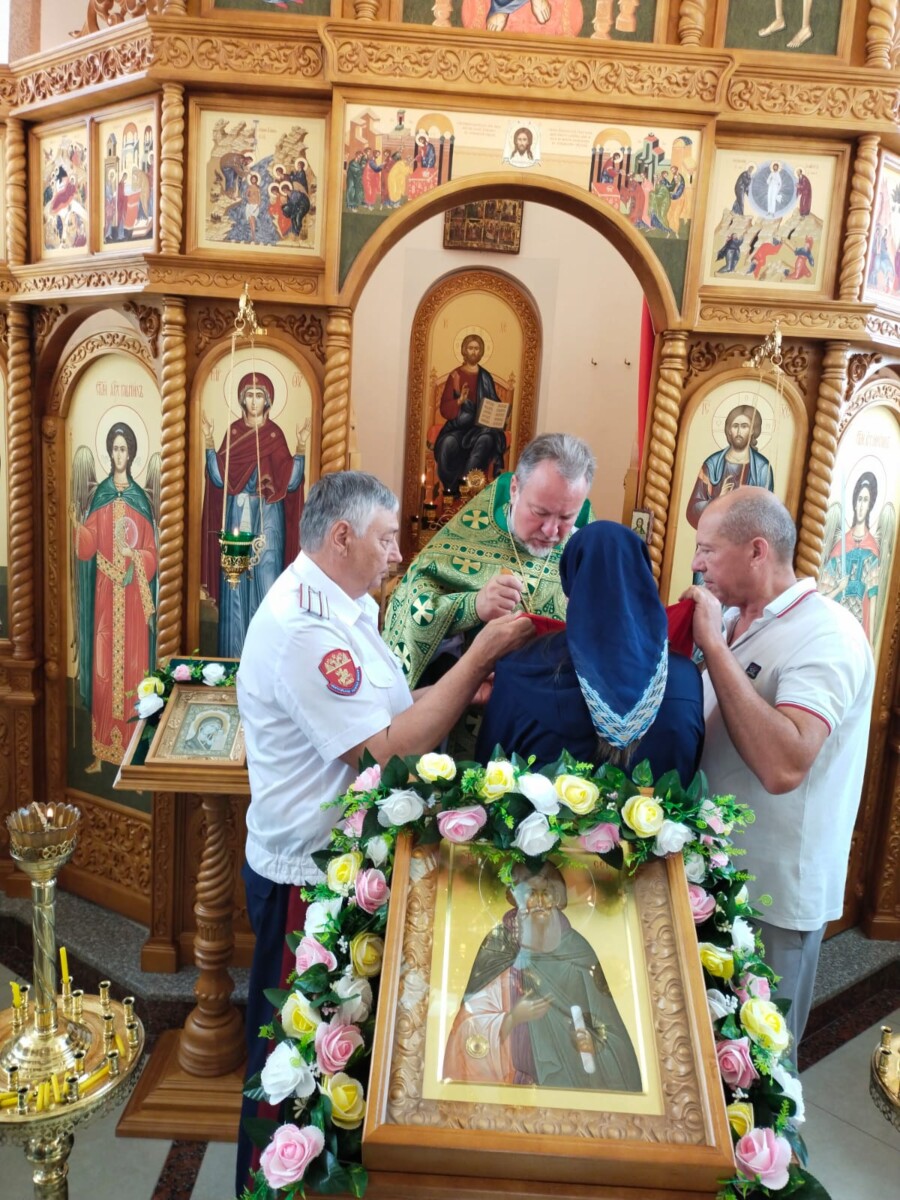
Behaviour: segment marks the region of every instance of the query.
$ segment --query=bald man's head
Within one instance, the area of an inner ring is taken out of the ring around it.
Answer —
[[[718,517],[718,533],[735,544],[744,544],[755,538],[764,538],[772,554],[781,565],[792,563],[796,540],[796,528],[788,510],[772,492],[760,487],[746,486],[713,500],[704,512]]]

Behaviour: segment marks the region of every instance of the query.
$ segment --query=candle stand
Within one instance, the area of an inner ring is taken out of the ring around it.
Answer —
[[[32,804],[7,816],[12,857],[31,880],[33,911],[33,984],[13,988],[13,1008],[0,1011],[0,1141],[22,1144],[33,1169],[34,1196],[39,1200],[67,1200],[68,1158],[73,1144],[75,1127],[125,1099],[136,1081],[145,1041],[143,1025],[135,1015],[132,997],[118,1003],[109,997],[109,982],[101,982],[99,996],[87,996],[72,987],[71,977],[62,978],[61,993],[57,994],[55,919],[56,876],[74,852],[81,813],[70,805]]]
[[[894,1034],[890,1026],[882,1026],[880,1041],[872,1056],[870,1072],[870,1094],[877,1107],[896,1129],[900,1130],[900,1034]]]

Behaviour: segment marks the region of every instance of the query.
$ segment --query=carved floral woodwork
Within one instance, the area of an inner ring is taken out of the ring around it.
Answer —
[[[123,309],[133,317],[142,333],[147,340],[150,351],[154,359],[158,357],[159,351],[159,339],[162,323],[162,314],[156,306],[142,304],[132,301],[126,301],[123,305]],[[66,306],[62,306],[64,313]]]
[[[335,308],[328,309],[325,348],[326,357],[323,402],[320,466],[320,475],[345,469],[347,465],[350,415],[350,349],[352,326],[352,311],[348,308]]]
[[[716,366],[736,359],[735,365],[743,365],[751,356],[755,348],[754,344],[748,341],[738,342],[713,342],[706,340],[691,340],[688,349],[686,367],[683,382],[684,386],[692,379],[706,373]],[[809,348],[806,344],[783,341],[781,369],[805,391],[809,364]]]
[[[837,446],[838,421],[841,402],[845,390],[850,347],[848,342],[833,342],[826,347],[818,393],[810,457],[799,529],[795,565],[799,576],[817,576],[821,564],[827,507]]]
[[[267,329],[278,329],[300,345],[310,350],[323,365],[326,361],[325,344],[325,330],[322,318],[312,311],[281,314],[262,314],[259,319],[261,324]],[[211,344],[231,334],[237,312],[235,307],[230,309],[212,308],[200,309],[197,316],[197,335],[194,348],[197,354],[201,354]]]
[[[891,132],[900,120],[900,90],[886,79],[883,86],[873,81],[867,71],[842,71],[829,68],[827,81],[817,78],[798,79],[790,68],[779,68],[767,63],[759,67],[741,66],[727,82],[726,103],[736,113],[759,116],[801,117],[810,119],[817,127],[829,120],[837,122],[856,132],[861,124],[883,126],[884,132]]]
[[[35,308],[33,313],[35,348],[36,357],[40,359],[48,339],[59,322],[68,312],[68,306],[64,304]]]
[[[751,304],[738,301],[714,300],[703,297],[699,312],[699,324],[715,330],[727,328],[729,332],[740,332],[745,329],[771,329],[776,321],[785,329],[798,329],[822,338],[830,336],[852,336],[863,338],[867,333],[867,315],[857,306],[846,305],[790,307],[784,304]]]
[[[76,850],[62,877],[63,884],[71,888],[75,884],[80,892],[108,907],[114,898],[117,909],[137,920],[146,921],[149,913],[149,900],[151,884],[151,819],[149,815],[116,803],[78,793],[77,802],[83,814]]]
[[[650,440],[646,474],[642,491],[641,507],[651,510],[654,518],[649,550],[654,576],[658,579],[660,574],[664,547],[679,417],[687,359],[687,332],[668,330],[663,333],[656,389],[650,427]]]
[[[261,37],[256,31],[236,32],[228,23],[193,20],[157,22],[151,19],[153,66],[162,76],[176,80],[197,71],[227,83],[237,74],[251,77],[258,86],[289,80],[292,88],[322,86],[326,83],[323,49],[315,29],[293,27],[283,31],[267,26]]]
[[[865,279],[865,267],[868,236],[874,199],[878,160],[879,139],[877,135],[867,134],[859,138],[852,174],[842,261],[841,262],[838,294],[841,300],[856,300],[861,297]]]
[[[80,30],[71,32],[70,37],[77,38],[122,23],[158,9],[158,0],[88,0],[87,11],[84,24]]]

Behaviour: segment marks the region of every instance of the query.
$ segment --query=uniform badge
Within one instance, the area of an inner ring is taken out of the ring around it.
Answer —
[[[362,676],[361,668],[356,665],[348,649],[334,649],[326,654],[317,666],[324,677],[329,691],[342,696],[353,696],[360,688]]]
[[[755,680],[758,676],[762,668],[759,664],[752,661],[746,669],[746,673],[751,680]]]

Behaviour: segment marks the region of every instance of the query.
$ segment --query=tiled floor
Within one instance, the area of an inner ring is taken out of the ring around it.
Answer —
[[[900,1134],[878,1112],[868,1095],[869,1061],[883,1023],[900,1026],[900,1008],[873,1013],[867,1009],[895,991],[883,989],[861,1004],[856,1004],[836,1022],[837,1036],[845,1035],[856,1012],[876,1022],[845,1042],[803,1072],[807,1120],[802,1130],[809,1150],[809,1169],[827,1188],[833,1200],[887,1200],[900,1192]],[[78,1131],[70,1161],[69,1200],[232,1200],[234,1146],[229,1144],[173,1143],[155,1140],[115,1138],[117,1111]],[[31,1170],[20,1147],[0,1146],[0,1195],[5,1200],[32,1200]],[[18,978],[0,963],[0,1003],[5,1005],[11,979]],[[827,1030],[820,1031],[819,1042],[826,1045]]]

